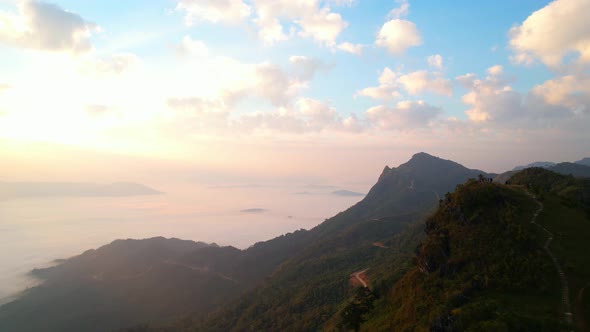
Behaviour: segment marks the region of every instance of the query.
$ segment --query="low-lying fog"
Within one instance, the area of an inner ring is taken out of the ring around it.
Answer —
[[[21,291],[37,282],[26,274],[35,267],[47,266],[57,259],[70,257],[91,248],[95,248],[121,238],[145,238],[159,236],[205,241],[245,248],[257,242],[302,228],[308,229],[359,201],[362,197],[333,194],[338,190],[351,190],[366,193],[367,187],[298,186],[272,186],[238,185],[234,186],[199,186],[180,188],[154,188],[166,192],[162,195],[122,197],[46,197],[0,200],[0,304],[8,301]]]

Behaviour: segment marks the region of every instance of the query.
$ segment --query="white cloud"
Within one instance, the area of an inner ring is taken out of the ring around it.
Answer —
[[[280,21],[276,18],[270,18],[263,20],[259,18],[253,20],[258,24],[259,28],[258,34],[259,38],[264,44],[269,46],[277,42],[288,40],[289,36],[285,34],[283,30],[283,26]]]
[[[472,107],[466,113],[468,117],[472,122],[479,123],[483,123],[494,119],[494,113],[509,111],[505,109],[501,110],[494,109],[496,106],[507,107],[508,104],[515,101],[516,95],[506,83],[495,76],[489,76],[484,79],[478,79],[476,74],[467,74],[456,78],[459,83],[470,90],[469,92],[462,97],[463,103]],[[498,73],[497,67],[490,67],[487,73]]]
[[[471,89],[473,86],[474,82],[477,78],[477,75],[473,73],[469,73],[459,76],[458,75],[455,79],[460,85],[466,88]]]
[[[418,95],[424,92],[429,92],[441,95],[452,96],[452,87],[450,81],[444,78],[441,73],[433,73],[422,70],[400,76],[397,80],[410,95]]]
[[[191,97],[187,98],[172,98],[168,100],[168,106],[176,112],[175,118],[181,120],[174,123],[175,130],[178,132],[182,131],[195,134],[217,132],[221,130],[226,130],[228,126],[228,118],[230,111],[229,105],[223,99],[208,99],[196,97]]]
[[[400,6],[396,8],[392,9],[388,15],[389,18],[398,19],[407,16],[409,13],[409,8],[410,6],[407,0],[398,0],[395,2],[399,3]]]
[[[369,122],[378,129],[385,130],[406,130],[429,126],[442,112],[440,108],[430,105],[423,101],[403,101],[396,104],[396,106],[391,108],[382,105],[371,108],[367,110],[366,115]]]
[[[490,74],[488,75],[497,76],[498,76],[502,74],[503,72],[503,67],[500,65],[496,65],[491,67],[486,71]]]
[[[100,30],[97,25],[87,21],[77,14],[68,11],[56,5],[39,1],[25,1],[19,4],[19,14],[0,12],[0,42],[15,47],[35,49],[49,51],[62,51],[76,54],[91,50],[92,46],[90,39],[93,33]]]
[[[318,59],[304,56],[291,56],[289,59],[293,69],[294,75],[298,80],[303,81],[310,81],[315,75],[318,71],[327,70],[328,66],[322,61]]]
[[[396,83],[396,73],[389,68],[387,66],[382,72],[379,77],[379,86],[375,87],[371,87],[365,88],[357,92],[356,95],[369,97],[374,99],[389,100],[401,97],[401,95],[398,90],[398,87]]]
[[[251,7],[241,0],[177,0],[177,10],[184,11],[185,13],[185,22],[189,27],[197,21],[205,21],[215,23],[237,24],[247,18],[251,15]]]
[[[209,50],[206,44],[202,41],[197,40],[193,40],[192,37],[187,35],[183,37],[182,41],[177,45],[176,49],[178,56],[188,56],[205,57],[209,54]]]
[[[330,8],[322,8],[322,9],[311,14],[301,17],[298,22],[300,25],[302,30],[299,34],[305,37],[310,37],[319,42],[328,46],[334,46],[336,38],[337,38],[342,30],[347,27],[348,23],[343,20],[340,14],[330,12]]]
[[[408,48],[418,46],[422,44],[422,38],[415,24],[409,21],[398,19],[393,19],[384,24],[378,33],[376,41],[376,45],[387,49],[391,54],[398,55],[402,53]]]
[[[437,54],[436,55],[432,55],[427,58],[427,61],[429,66],[439,70],[442,70],[443,68],[443,58],[441,55]]]
[[[260,97],[268,100],[275,106],[281,106],[287,104],[297,93],[300,89],[306,86],[306,83],[297,80],[291,77],[280,67],[274,64],[265,63],[256,66],[255,71],[255,75],[252,79],[254,85],[250,88],[251,93]]]
[[[205,21],[215,23],[228,23],[233,24],[250,21],[257,25],[258,37],[265,45],[269,46],[277,42],[284,41],[295,35],[313,39],[321,44],[331,47],[336,46],[336,40],[342,31],[349,24],[343,20],[340,14],[332,11],[329,5],[333,4],[337,6],[349,5],[353,2],[349,0],[333,0],[329,1],[313,0],[294,1],[290,0],[253,0],[249,1],[239,0],[177,0],[177,10],[184,11],[186,24],[191,25],[198,21]],[[285,32],[285,26],[289,28]]]
[[[256,17],[253,21],[258,25],[260,39],[264,41],[268,46],[275,42],[287,40],[292,35],[296,32],[299,36],[311,38],[320,43],[332,47],[335,45],[337,38],[343,29],[347,27],[348,23],[343,20],[340,14],[333,12],[327,4],[322,7],[319,0],[292,1],[290,0],[254,0],[253,3],[256,13]],[[291,31],[285,34],[283,24],[291,24]],[[336,5],[350,3],[347,1],[343,3],[335,2]]]
[[[573,75],[567,75],[551,80],[546,81],[542,84],[536,86],[532,89],[532,93],[543,99],[546,103],[554,105],[565,105],[572,109],[590,111],[590,77],[582,75],[577,76]]]
[[[366,96],[375,99],[390,100],[401,96],[400,90],[404,89],[409,95],[418,95],[422,93],[427,92],[448,96],[452,95],[452,86],[450,80],[443,77],[442,73],[437,72],[417,71],[406,74],[400,73],[396,73],[387,66],[380,75],[378,80],[380,85],[376,87],[368,87],[357,92],[356,95]]]
[[[462,97],[462,101],[471,108],[465,111],[471,123],[488,126],[530,129],[570,127],[574,127],[582,123],[588,123],[589,118],[586,110],[590,104],[590,79],[572,76],[570,75],[551,80],[537,86],[525,94],[515,91],[499,76],[502,72],[495,66],[488,69],[489,76],[483,79],[478,79],[474,74],[470,74],[458,77],[457,81],[465,85],[471,84],[470,91]]]
[[[590,24],[588,24],[588,14],[590,10],[590,2],[586,0],[556,0],[532,14],[520,25],[510,29],[510,45],[515,53],[512,60],[518,63],[530,64],[537,59],[549,66],[559,66],[568,54],[574,53],[580,56],[578,60],[582,62],[590,62]]]
[[[95,75],[112,74],[117,75],[122,73],[130,68],[135,65],[139,63],[139,59],[136,55],[129,53],[123,53],[119,54],[116,54],[107,58],[98,59],[94,60],[89,60],[82,63],[80,70],[84,73],[88,75]]]
[[[4,84],[0,83],[0,94],[7,90],[8,90],[12,88],[12,86],[8,84]]]
[[[253,64],[242,63],[230,58],[216,57],[190,60],[187,66],[187,79],[176,90],[170,89],[173,96],[177,96],[175,100],[190,100],[192,106],[197,100],[199,107],[218,107],[223,104],[229,110],[240,101],[246,98],[254,98],[255,102],[269,102],[274,108],[288,107],[292,104],[301,91],[306,88],[318,71],[325,70],[329,67],[317,59],[303,56],[290,56],[289,61],[289,66],[285,68],[276,64],[266,62]],[[191,74],[202,78],[196,82],[208,83],[203,79],[207,76],[210,81],[211,91],[205,94],[202,88],[191,89]],[[199,64],[194,71],[190,70],[192,62]],[[178,108],[178,102],[173,104]],[[202,103],[203,99],[209,103]],[[210,103],[212,99],[216,103]],[[176,82],[175,86],[181,84]]]
[[[298,111],[305,119],[308,127],[313,130],[320,130],[335,124],[338,120],[338,114],[335,108],[328,104],[309,98],[302,98],[296,102],[295,107]]]
[[[112,108],[108,106],[100,104],[94,104],[90,105],[86,105],[86,111],[89,115],[94,116],[99,116],[103,115],[112,111]]]
[[[280,107],[276,110],[272,112],[257,112],[245,114],[241,116],[232,124],[234,128],[251,132],[280,132],[295,133],[318,132],[326,130],[339,130],[352,131],[358,129],[358,124],[349,118],[342,120],[338,114],[335,108],[328,103],[308,98],[301,98],[290,107]]]
[[[342,51],[350,53],[356,55],[361,55],[363,50],[363,45],[361,44],[353,44],[349,42],[345,42],[338,44],[336,48]]]

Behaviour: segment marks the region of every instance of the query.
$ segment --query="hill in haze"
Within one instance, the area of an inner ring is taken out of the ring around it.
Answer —
[[[513,171],[519,171],[527,168],[534,167],[548,168],[553,166],[557,164],[553,162],[535,162],[522,166],[517,166],[513,168]]]
[[[564,175],[570,175],[576,177],[590,177],[590,166],[584,165],[584,164],[564,162],[560,163],[534,163],[529,165],[542,165],[540,166],[531,166],[527,168],[533,167],[542,168]],[[522,168],[518,167],[518,170],[514,170],[503,173],[499,175],[494,178],[494,182],[503,184],[511,178],[511,177],[527,167]]]

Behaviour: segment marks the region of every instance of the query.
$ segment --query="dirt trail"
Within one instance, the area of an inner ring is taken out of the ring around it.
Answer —
[[[560,279],[562,291],[562,303],[564,311],[564,319],[567,323],[572,324],[573,322],[573,316],[571,308],[571,304],[569,296],[569,287],[568,283],[567,278],[557,259],[557,258],[551,250],[550,245],[554,238],[554,234],[547,229],[536,222],[538,215],[544,210],[544,205],[539,201],[538,201],[534,195],[527,191],[525,191],[528,195],[532,197],[539,206],[538,210],[536,211],[531,220],[531,223],[535,225],[541,229],[549,235],[543,247],[545,251],[551,259],[555,268],[558,273]]]
[[[585,293],[587,287],[590,286],[590,283],[584,286],[578,293],[575,305],[576,307],[576,313],[578,316],[577,320],[578,326],[579,329],[580,327],[580,331],[587,331],[588,329],[588,324],[584,318],[584,304],[583,304]]]
[[[368,284],[367,283],[364,279],[365,276],[363,275],[370,269],[366,269],[361,271],[355,272],[351,274],[351,278],[355,278],[364,288],[368,288]]]

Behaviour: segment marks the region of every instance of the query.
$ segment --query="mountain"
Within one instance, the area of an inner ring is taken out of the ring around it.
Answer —
[[[259,243],[245,250],[211,245],[185,246],[179,249],[164,239],[129,242],[130,246],[117,242],[70,259],[55,267],[33,272],[46,280],[41,286],[30,289],[18,300],[0,308],[0,330],[21,331],[101,331],[139,324],[164,325],[178,317],[188,317],[170,325],[171,332],[186,329],[231,331],[254,330],[312,331],[338,324],[338,313],[356,291],[351,285],[356,279],[350,275],[369,268],[373,288],[385,295],[410,265],[414,249],[423,237],[422,228],[424,218],[434,211],[445,194],[470,178],[494,176],[481,171],[468,169],[459,164],[420,152],[406,163],[394,168],[386,167],[376,184],[360,202],[308,231],[302,230]],[[43,322],[35,319],[44,316]]]
[[[360,197],[365,196],[365,194],[352,191],[348,190],[337,190],[332,192],[332,195],[341,196],[347,196],[345,197],[351,196],[355,196]]]
[[[541,165],[539,166],[528,166],[524,168],[518,167],[511,171],[506,172],[499,175],[494,178],[494,182],[502,184],[506,183],[511,177],[524,169],[529,168],[534,168],[534,167],[547,169],[560,174],[566,175],[570,175],[576,177],[590,177],[590,167],[582,164],[565,162],[554,164],[556,163],[542,162],[538,162],[529,165]]]
[[[337,324],[335,318],[354,292],[350,285],[349,276],[356,271],[369,270],[375,277],[375,286],[385,292],[401,274],[411,261],[412,253],[422,236],[422,220],[436,208],[438,200],[462,182],[480,175],[490,176],[482,171],[468,169],[459,164],[423,153],[417,153],[410,161],[395,168],[386,167],[377,182],[362,201],[309,231],[312,241],[300,250],[289,260],[285,262],[261,286],[232,304],[204,319],[197,319],[193,326],[196,330],[211,331],[315,331]],[[179,330],[178,325],[170,330]]]
[[[518,166],[513,169],[513,171],[517,171],[532,167],[536,167],[547,168],[551,167],[555,165],[555,163],[551,162],[535,162],[522,166]]]
[[[0,182],[0,199],[28,198],[41,197],[111,197],[126,196],[153,195],[162,194],[161,192],[141,184],[129,182],[120,182],[109,184],[83,183],[68,182]]]
[[[419,246],[412,266],[390,291],[375,304],[375,309],[360,330],[369,331],[411,330],[416,331],[571,331],[568,321],[573,317],[574,325],[579,331],[586,331],[590,317],[590,298],[584,293],[590,279],[590,258],[584,254],[590,247],[585,239],[590,231],[590,180],[573,178],[540,168],[530,168],[514,175],[510,180],[515,186],[509,186],[469,181],[444,199],[435,214],[426,221],[426,237]],[[538,198],[527,192],[524,187],[528,187]]]
[[[586,157],[588,158],[582,158],[584,159],[575,162],[576,164],[587,165],[585,166],[590,166],[590,158]]]
[[[119,240],[95,250],[89,250],[54,267],[43,269],[36,269],[31,273],[45,281],[41,285],[28,290],[17,300],[0,307],[0,331],[107,331],[123,326],[145,321],[151,321],[151,317],[173,317],[178,314],[192,310],[202,310],[212,305],[198,298],[214,297],[219,302],[231,294],[236,287],[232,280],[227,280],[217,271],[204,269],[196,270],[176,260],[191,251],[214,247],[203,243],[173,239],[155,238],[143,240]],[[228,290],[221,293],[217,290]]]
[[[560,163],[550,167],[548,169],[557,173],[567,175],[571,175],[575,177],[590,177],[590,166],[582,164],[563,162],[565,163]]]

